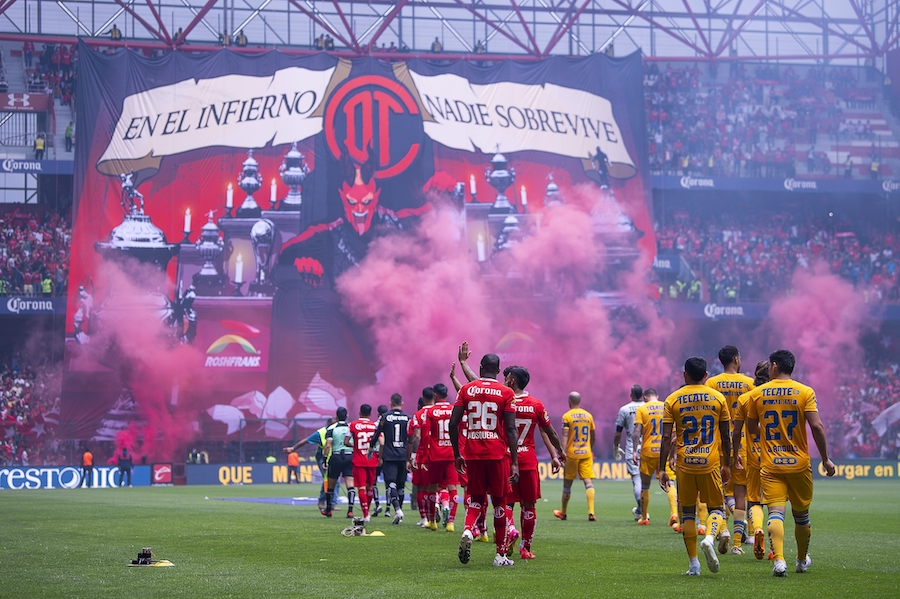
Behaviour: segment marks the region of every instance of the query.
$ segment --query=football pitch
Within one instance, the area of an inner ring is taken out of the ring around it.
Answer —
[[[315,507],[217,500],[222,498],[315,496],[318,489],[312,485],[199,486],[151,488],[0,492],[0,598],[136,598],[386,597],[395,598],[481,597],[526,598],[555,597],[712,597],[749,596],[755,599],[795,597],[900,597],[900,488],[886,481],[817,481],[812,512],[812,567],[804,576],[793,573],[794,548],[792,519],[786,520],[788,579],[773,579],[771,562],[755,560],[748,545],[744,556],[721,555],[721,572],[713,575],[704,566],[701,578],[684,577],[688,562],[681,537],[666,527],[669,506],[656,486],[651,499],[651,527],[637,527],[629,512],[633,501],[629,482],[597,482],[597,523],[587,522],[583,487],[576,481],[567,522],[556,520],[551,511],[558,506],[560,482],[544,483],[545,502],[540,503],[533,562],[517,561],[513,568],[493,568],[493,544],[474,543],[471,562],[464,566],[456,558],[459,533],[433,532],[414,526],[419,516],[406,509],[406,521],[397,527],[381,516],[368,529],[384,531],[385,537],[343,538],[339,531],[349,524],[341,507],[330,520],[321,516]],[[172,568],[126,568],[142,547],[153,547],[154,558],[173,561]]]

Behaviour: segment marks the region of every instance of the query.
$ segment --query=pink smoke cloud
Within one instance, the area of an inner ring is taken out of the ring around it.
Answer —
[[[337,284],[347,310],[357,321],[371,329],[382,366],[377,383],[353,400],[382,403],[395,391],[415,398],[422,386],[448,381],[447,372],[461,340],[470,341],[473,369],[482,353],[499,353],[503,366],[515,363],[528,367],[532,374],[531,392],[543,399],[555,416],[562,413],[568,393],[576,389],[584,395],[586,408],[611,415],[627,398],[631,384],[659,385],[669,380],[671,369],[664,350],[673,329],[659,317],[647,294],[647,256],[640,256],[625,270],[608,272],[607,249],[594,233],[589,211],[599,192],[595,187],[587,186],[578,190],[566,189],[568,204],[543,212],[540,227],[522,233],[507,255],[493,261],[500,266],[494,276],[481,277],[478,266],[462,241],[456,213],[442,209],[424,217],[417,230],[377,241],[359,268],[344,274]],[[612,308],[597,297],[598,284],[615,286],[621,306]]]
[[[796,268],[792,280],[793,294],[776,300],[771,305],[767,327],[771,327],[772,350],[783,348],[793,352],[797,358],[796,378],[816,389],[819,408],[827,412],[837,408],[839,400],[837,394],[842,378],[861,366],[864,354],[860,339],[863,334],[875,325],[867,319],[868,308],[862,293],[856,290],[849,282],[830,272],[826,264],[819,262],[809,269]]]

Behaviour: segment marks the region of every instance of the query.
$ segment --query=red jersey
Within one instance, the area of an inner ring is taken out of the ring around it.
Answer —
[[[478,379],[463,386],[458,394],[455,405],[463,408],[468,417],[467,430],[467,439],[465,447],[466,459],[477,460],[500,460],[509,454],[503,414],[515,412],[515,399],[512,389],[493,379]]]
[[[350,435],[354,442],[354,446],[352,460],[352,465],[360,467],[378,467],[378,457],[377,452],[373,452],[372,457],[368,459],[367,455],[376,429],[376,424],[367,418],[362,418],[349,424]]]
[[[430,462],[443,461],[453,461],[454,457],[450,439],[449,422],[454,407],[448,401],[442,401],[431,406],[427,413],[426,420],[428,431],[428,457]]]
[[[523,396],[515,396],[515,404],[516,422],[518,433],[518,461],[520,470],[537,470],[538,461],[535,446],[536,428],[549,426],[550,422],[547,412],[541,401],[524,392]]]
[[[428,446],[427,437],[426,416],[427,410],[432,406],[425,406],[416,412],[410,421],[408,429],[408,436],[411,440],[416,430],[420,430],[420,440],[417,452],[417,462],[420,464],[426,462],[428,458],[427,451]]]

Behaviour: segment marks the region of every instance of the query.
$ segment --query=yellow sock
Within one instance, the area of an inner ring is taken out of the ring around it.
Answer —
[[[784,514],[780,512],[770,511],[768,519],[768,532],[774,555],[775,561],[784,561]]]
[[[750,518],[752,526],[752,531],[755,533],[756,530],[760,530],[763,528],[764,518],[763,509],[760,504],[754,504],[750,509]]]
[[[717,508],[709,512],[706,524],[706,528],[707,534],[717,538],[720,530],[726,526],[726,521],[723,514],[722,508]]]
[[[561,510],[562,514],[566,516],[567,508],[568,504],[571,497],[571,491],[568,492],[564,491],[562,495]]]
[[[696,559],[698,554],[697,545],[697,530],[696,521],[694,516],[684,516],[682,524],[682,534],[689,558]]]
[[[649,489],[645,489],[641,491],[642,517],[644,520],[648,519],[649,508],[650,494]]]
[[[802,515],[794,514],[795,528],[795,535],[798,551],[797,558],[803,561],[808,553],[811,533],[811,528],[808,511]]]
[[[670,508],[670,515],[678,515],[677,498],[677,493],[676,489],[674,485],[670,485],[667,491],[667,496]]]
[[[734,514],[734,525],[733,546],[740,547],[742,544],[745,533],[746,521],[745,523],[746,514],[746,510],[735,509]]]
[[[707,521],[709,513],[706,503],[699,503],[698,508],[697,518],[697,522],[704,523]]]
[[[593,486],[591,486],[586,488],[586,495],[588,507],[588,514],[594,514],[595,504],[595,490]]]

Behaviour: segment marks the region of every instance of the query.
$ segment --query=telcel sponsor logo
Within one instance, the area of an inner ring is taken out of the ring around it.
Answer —
[[[715,188],[715,183],[713,178],[695,178],[688,176],[683,176],[680,180],[680,186],[685,189],[700,188]]]
[[[19,161],[12,159],[5,159],[2,163],[2,169],[7,172],[32,171],[42,171],[42,163],[39,161]]]
[[[29,300],[17,297],[12,297],[6,302],[7,310],[11,313],[18,314],[22,311],[40,311],[53,312],[53,302],[49,300]]]
[[[715,303],[710,303],[705,305],[704,310],[704,315],[708,318],[714,319],[723,316],[737,316],[741,317],[744,316],[743,307],[738,305],[730,306],[720,306]]]
[[[74,467],[35,467],[33,468],[6,468],[0,469],[0,489],[20,490],[25,489],[73,489],[78,487],[81,480],[81,469]],[[93,467],[92,486],[98,488],[104,488],[117,487],[119,482],[119,472],[117,467]]]
[[[791,178],[784,179],[784,188],[789,191],[802,190],[818,190],[817,182],[813,180],[798,180]]]

